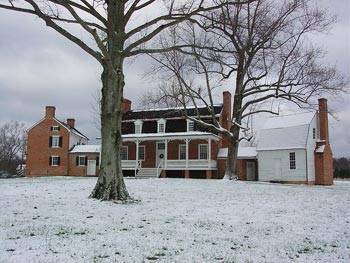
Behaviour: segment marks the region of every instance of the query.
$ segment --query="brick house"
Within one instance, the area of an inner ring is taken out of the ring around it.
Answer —
[[[72,163],[69,157],[70,150],[74,148],[74,146],[88,143],[88,138],[75,128],[75,119],[67,119],[66,123],[59,120],[55,117],[55,106],[47,106],[45,110],[45,114],[42,119],[31,127],[27,132],[27,141],[26,172],[26,176],[45,176],[49,175],[62,176],[70,174],[70,168]]]
[[[124,100],[123,107],[122,133],[123,143],[121,150],[122,167],[125,176],[148,177],[163,177],[220,179],[224,177],[228,148],[228,143],[225,138],[187,119],[183,116],[181,108],[165,108],[146,110],[132,110],[130,100]],[[271,181],[302,183],[333,184],[332,154],[328,137],[327,100],[319,99],[319,112],[306,113],[296,116],[283,116],[269,119],[262,130],[259,138],[257,147],[239,147],[237,173],[240,180],[248,180]],[[41,151],[41,162],[36,162],[33,170],[33,164],[29,164],[27,176],[42,175],[56,175],[93,176],[97,175],[100,161],[100,145],[87,145],[87,138],[79,132],[81,141],[70,141],[69,134],[76,134],[76,129],[71,130],[72,126],[56,120],[50,111],[53,107],[46,107],[46,117],[28,131],[28,163],[33,162],[35,158],[30,157]],[[232,103],[230,92],[224,92],[222,102],[213,107],[214,114],[221,126],[229,128],[231,124],[230,120]],[[47,142],[49,137],[55,135],[51,129],[54,123],[58,123],[65,127],[60,135],[63,139],[61,143],[62,147],[54,149]],[[195,116],[198,109],[203,120],[210,123],[211,119],[210,113],[206,107],[193,108],[188,107],[188,115]],[[59,166],[52,167],[51,158],[59,155],[61,159]],[[38,139],[42,140],[40,144],[34,142]]]

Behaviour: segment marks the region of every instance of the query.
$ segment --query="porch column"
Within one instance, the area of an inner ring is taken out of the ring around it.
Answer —
[[[138,163],[139,159],[138,161],[139,153],[139,141],[137,138],[136,143],[136,155],[135,159],[136,163],[135,166],[136,164],[135,171],[135,178],[137,174]]]
[[[168,141],[166,138],[165,143],[165,147],[164,162],[164,167],[167,168],[167,164],[168,150]]]
[[[186,169],[188,169],[189,163],[189,139],[185,139],[186,147]]]
[[[211,168],[211,139],[209,136],[208,141],[208,167]]]

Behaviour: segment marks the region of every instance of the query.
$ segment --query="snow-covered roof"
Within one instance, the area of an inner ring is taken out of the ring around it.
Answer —
[[[163,133],[146,133],[132,134],[128,134],[122,135],[122,139],[127,141],[128,140],[132,140],[136,139],[147,140],[164,139],[169,138],[183,139],[190,138],[205,138],[210,137],[213,139],[217,140],[220,138],[216,135],[208,132],[193,131],[191,132],[183,132]]]
[[[268,118],[267,122],[265,124],[263,129],[267,129],[282,128],[306,125],[310,124],[315,114],[314,112],[308,112],[304,113],[295,114],[280,116]]]
[[[69,152],[72,153],[99,153],[101,148],[101,145],[77,145]]]
[[[241,159],[255,159],[257,155],[256,147],[241,147],[241,145],[238,149],[238,158]],[[227,158],[228,152],[228,148],[221,148],[219,150],[217,158]]]
[[[271,118],[265,123],[264,128],[260,131],[259,136],[257,150],[270,150],[289,149],[306,148],[307,141],[309,130],[310,125],[315,115],[314,111],[305,113],[290,115],[282,116]]]

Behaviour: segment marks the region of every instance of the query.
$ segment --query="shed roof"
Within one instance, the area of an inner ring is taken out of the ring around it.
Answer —
[[[69,152],[72,153],[99,153],[101,148],[101,145],[77,145]]]
[[[238,158],[241,159],[254,159],[258,156],[257,155],[256,147],[241,147],[241,145],[238,149]],[[220,148],[218,154],[217,158],[227,158],[228,154],[228,148]]]

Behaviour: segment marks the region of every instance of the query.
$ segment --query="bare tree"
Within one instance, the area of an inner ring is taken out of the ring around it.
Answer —
[[[99,177],[95,187],[90,197],[104,200],[115,200],[128,201],[130,197],[123,180],[121,163],[119,152],[122,142],[121,129],[123,91],[125,83],[124,64],[126,59],[147,53],[152,53],[164,51],[164,47],[160,50],[152,48],[152,40],[157,37],[166,29],[189,19],[200,12],[205,12],[219,8],[225,4],[224,2],[207,0],[176,1],[146,0],[81,0],[77,1],[69,0],[24,0],[20,1],[8,0],[0,0],[0,8],[30,14],[39,18],[48,26],[67,39],[74,43],[99,62],[102,68],[101,129],[102,142],[101,165]],[[89,37],[81,36],[81,32],[75,33],[75,28],[82,30]],[[173,47],[165,47],[170,50]]]
[[[163,81],[157,88],[153,89],[148,89],[140,96],[139,103],[140,108],[145,108],[147,109],[160,107],[165,108],[181,107],[184,104],[181,102],[182,94],[181,89],[179,89],[178,84],[173,81]],[[190,103],[190,99],[185,97],[185,103]],[[167,96],[172,93],[172,97]]]
[[[13,173],[19,163],[23,162],[25,152],[26,138],[26,132],[25,125],[16,121],[12,121],[1,126],[0,129],[0,170],[5,170],[9,172]]]
[[[183,98],[190,97],[194,105],[201,101],[209,110],[213,109],[213,93],[219,80],[227,85],[234,95],[231,122],[231,127],[221,127],[213,112],[213,120],[211,124],[207,124],[198,117],[192,119],[226,136],[229,141],[228,159],[225,178],[235,179],[236,164],[239,142],[244,139],[248,140],[252,137],[247,126],[250,116],[261,113],[279,114],[278,109],[272,105],[284,100],[295,104],[302,108],[310,108],[315,105],[313,98],[323,95],[336,95],[345,91],[348,83],[337,71],[335,67],[331,67],[323,63],[324,52],[312,44],[310,40],[313,34],[327,31],[334,22],[334,18],[328,16],[326,11],[318,9],[314,1],[308,0],[258,0],[240,5],[225,5],[221,9],[199,14],[179,32],[171,33],[170,39],[162,39],[161,44],[165,46],[167,42],[176,43],[177,49],[152,57],[158,62],[159,70],[165,70],[167,79],[176,79],[178,85],[183,92]],[[200,95],[197,91],[204,88],[206,96]]]

